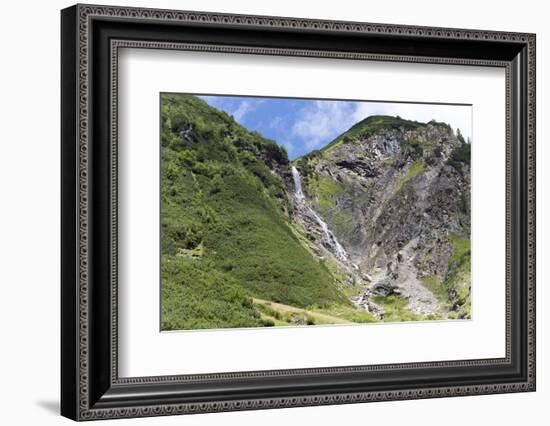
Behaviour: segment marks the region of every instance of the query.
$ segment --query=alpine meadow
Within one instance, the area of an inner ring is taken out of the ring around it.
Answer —
[[[351,123],[338,118],[338,101],[303,100],[297,113],[279,99],[238,99],[240,108],[225,109],[222,98],[164,93],[160,95],[161,143],[161,331],[178,330],[291,326],[464,319],[471,319],[470,212],[470,136],[439,117],[424,121],[401,118],[398,114],[350,115],[349,109],[343,116]],[[302,106],[329,112],[337,123],[310,118],[320,128],[317,140],[305,126],[287,124],[298,116],[310,120]],[[261,104],[264,112],[252,123],[252,106]]]

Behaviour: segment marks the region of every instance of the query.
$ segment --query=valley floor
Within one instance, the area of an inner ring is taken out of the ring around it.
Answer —
[[[268,325],[279,327],[284,326],[292,326],[371,323],[378,322],[396,322],[430,320],[445,319],[436,312],[422,313],[415,312],[408,298],[393,295],[385,297],[379,296],[372,297],[372,301],[383,313],[381,320],[371,313],[359,307],[353,307],[345,305],[334,305],[322,308],[314,306],[306,309],[263,299],[253,298],[253,305],[260,312],[262,319]],[[416,287],[421,287],[423,296],[429,295],[435,299],[433,293],[419,282],[409,287],[421,291]],[[359,295],[361,290],[356,289],[350,289],[350,293]]]

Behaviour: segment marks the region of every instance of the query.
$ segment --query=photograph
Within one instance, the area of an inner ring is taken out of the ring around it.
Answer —
[[[35,205],[57,205],[56,226],[40,225],[46,232],[59,228],[60,249],[33,250],[58,256],[46,264],[58,271],[61,291],[47,291],[57,300],[36,299],[41,307],[60,306],[60,313],[52,323],[60,336],[34,335],[57,344],[50,359],[38,364],[52,378],[62,416],[77,421],[212,413],[216,416],[254,415],[252,424],[269,424],[272,409],[338,405],[386,402],[373,411],[377,424],[388,419],[383,407],[417,407],[418,415],[405,411],[397,421],[426,423],[425,404],[442,404],[434,420],[493,404],[498,423],[519,419],[545,405],[538,395],[537,345],[537,241],[536,90],[538,46],[544,45],[545,20],[528,6],[473,14],[461,7],[455,13],[404,2],[402,8],[320,10],[318,4],[276,11],[212,5],[204,10],[186,10],[90,4],[62,5],[60,26],[44,26],[58,45],[48,57],[62,56],[51,72],[57,84],[37,84],[48,90],[60,86],[59,108],[47,109],[46,134],[60,133],[61,148],[40,156],[40,163],[55,171],[52,193],[61,203],[42,203],[43,191],[14,190]],[[35,218],[13,227],[22,262],[10,284],[36,269],[40,291],[44,291],[44,267],[30,265],[20,230],[44,217],[17,201],[9,213],[33,212]],[[15,180],[43,181],[15,160],[29,156],[8,155]],[[501,394],[520,393],[531,406],[503,405]],[[17,142],[29,121],[22,107],[12,108],[23,121],[12,140]],[[13,62],[28,70],[27,56],[19,54]],[[21,303],[13,303],[13,318],[21,320]],[[26,101],[18,84],[13,84],[15,99]],[[307,424],[316,413],[298,409]],[[40,137],[14,145],[44,144]],[[27,294],[5,300],[30,300]],[[8,285],[27,292],[28,285]],[[15,415],[30,411],[18,406]],[[56,101],[50,93],[39,98]]]
[[[160,260],[160,331],[328,325],[361,325],[421,321],[471,320],[474,314],[471,308],[471,179],[472,105],[354,100],[177,93],[160,93]]]

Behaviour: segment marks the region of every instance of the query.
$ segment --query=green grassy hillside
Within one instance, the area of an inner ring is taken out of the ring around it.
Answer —
[[[270,170],[288,171],[288,159],[285,151],[275,143],[245,129],[226,114],[209,106],[201,99],[191,96],[163,94],[161,98],[161,162],[162,330],[198,328],[249,327],[274,324],[253,305],[252,296],[303,308],[313,305],[324,307],[350,304],[334,282],[334,278],[324,264],[316,260],[293,233],[284,210],[287,203],[282,179]]]
[[[321,151],[326,151],[334,148],[343,143],[350,143],[359,138],[366,138],[378,132],[383,129],[387,129],[402,128],[406,130],[412,130],[426,126],[426,124],[415,121],[408,120],[397,117],[380,115],[374,115],[366,118],[353,125],[350,129],[340,135],[324,147]]]

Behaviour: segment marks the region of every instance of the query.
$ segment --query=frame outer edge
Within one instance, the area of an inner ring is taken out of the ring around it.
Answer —
[[[528,101],[527,110],[528,132],[528,157],[527,161],[528,169],[528,191],[527,195],[528,209],[528,275],[527,279],[528,291],[528,343],[529,347],[528,354],[528,380],[532,391],[536,391],[536,34],[529,34],[527,46],[528,74]]]
[[[74,420],[78,419],[78,391],[79,383],[77,370],[79,362],[77,344],[79,336],[78,327],[78,284],[77,274],[78,266],[76,237],[78,221],[76,213],[78,192],[76,167],[77,161],[76,141],[77,117],[76,109],[77,99],[77,63],[78,49],[77,6],[72,6],[61,11],[61,127],[61,213],[61,364],[61,398],[60,410],[62,415]]]
[[[73,208],[77,217],[77,258],[78,289],[73,290],[77,297],[76,313],[72,319],[77,328],[74,343],[77,358],[74,369],[76,378],[73,389],[77,395],[74,420],[86,420],[119,417],[135,417],[200,412],[214,412],[234,410],[274,408],[359,402],[424,398],[524,391],[535,390],[535,316],[534,312],[535,290],[535,234],[534,156],[535,152],[535,38],[534,34],[422,27],[398,25],[361,23],[306,19],[221,14],[205,12],[192,12],[90,5],[79,5],[70,8],[76,13],[75,25],[77,49],[74,53],[76,86],[75,91],[78,109],[75,137],[78,142],[76,157],[77,202]],[[184,22],[241,26],[269,27],[339,32],[380,33],[387,36],[396,33],[421,38],[442,38],[516,42],[528,46],[528,90],[527,97],[529,159],[527,163],[529,179],[527,187],[528,221],[528,281],[525,286],[528,302],[527,371],[529,376],[525,382],[510,382],[497,385],[452,386],[448,388],[413,389],[372,393],[348,394],[335,394],[320,396],[288,397],[240,401],[223,401],[205,404],[167,404],[134,408],[93,409],[89,407],[88,380],[89,368],[88,345],[89,341],[88,290],[88,183],[88,145],[89,129],[88,114],[89,64],[88,51],[90,43],[88,22],[91,16],[111,18]],[[74,105],[63,104],[63,114]],[[62,268],[66,269],[66,256]],[[68,185],[63,181],[63,190]],[[68,124],[62,123],[64,129]]]
[[[90,336],[88,311],[90,306],[88,295],[89,257],[88,237],[89,233],[89,213],[90,185],[88,169],[89,151],[89,114],[90,110],[89,99],[89,90],[91,83],[89,76],[91,39],[89,33],[88,18],[89,14],[85,5],[77,4],[77,15],[75,24],[78,38],[77,45],[77,100],[78,116],[76,142],[78,148],[77,161],[78,203],[78,236],[77,240],[78,248],[78,305],[77,309],[78,327],[78,353],[79,361],[77,365],[78,382],[77,389],[77,421],[89,419],[91,412],[89,405],[89,376],[90,372],[89,349]]]

